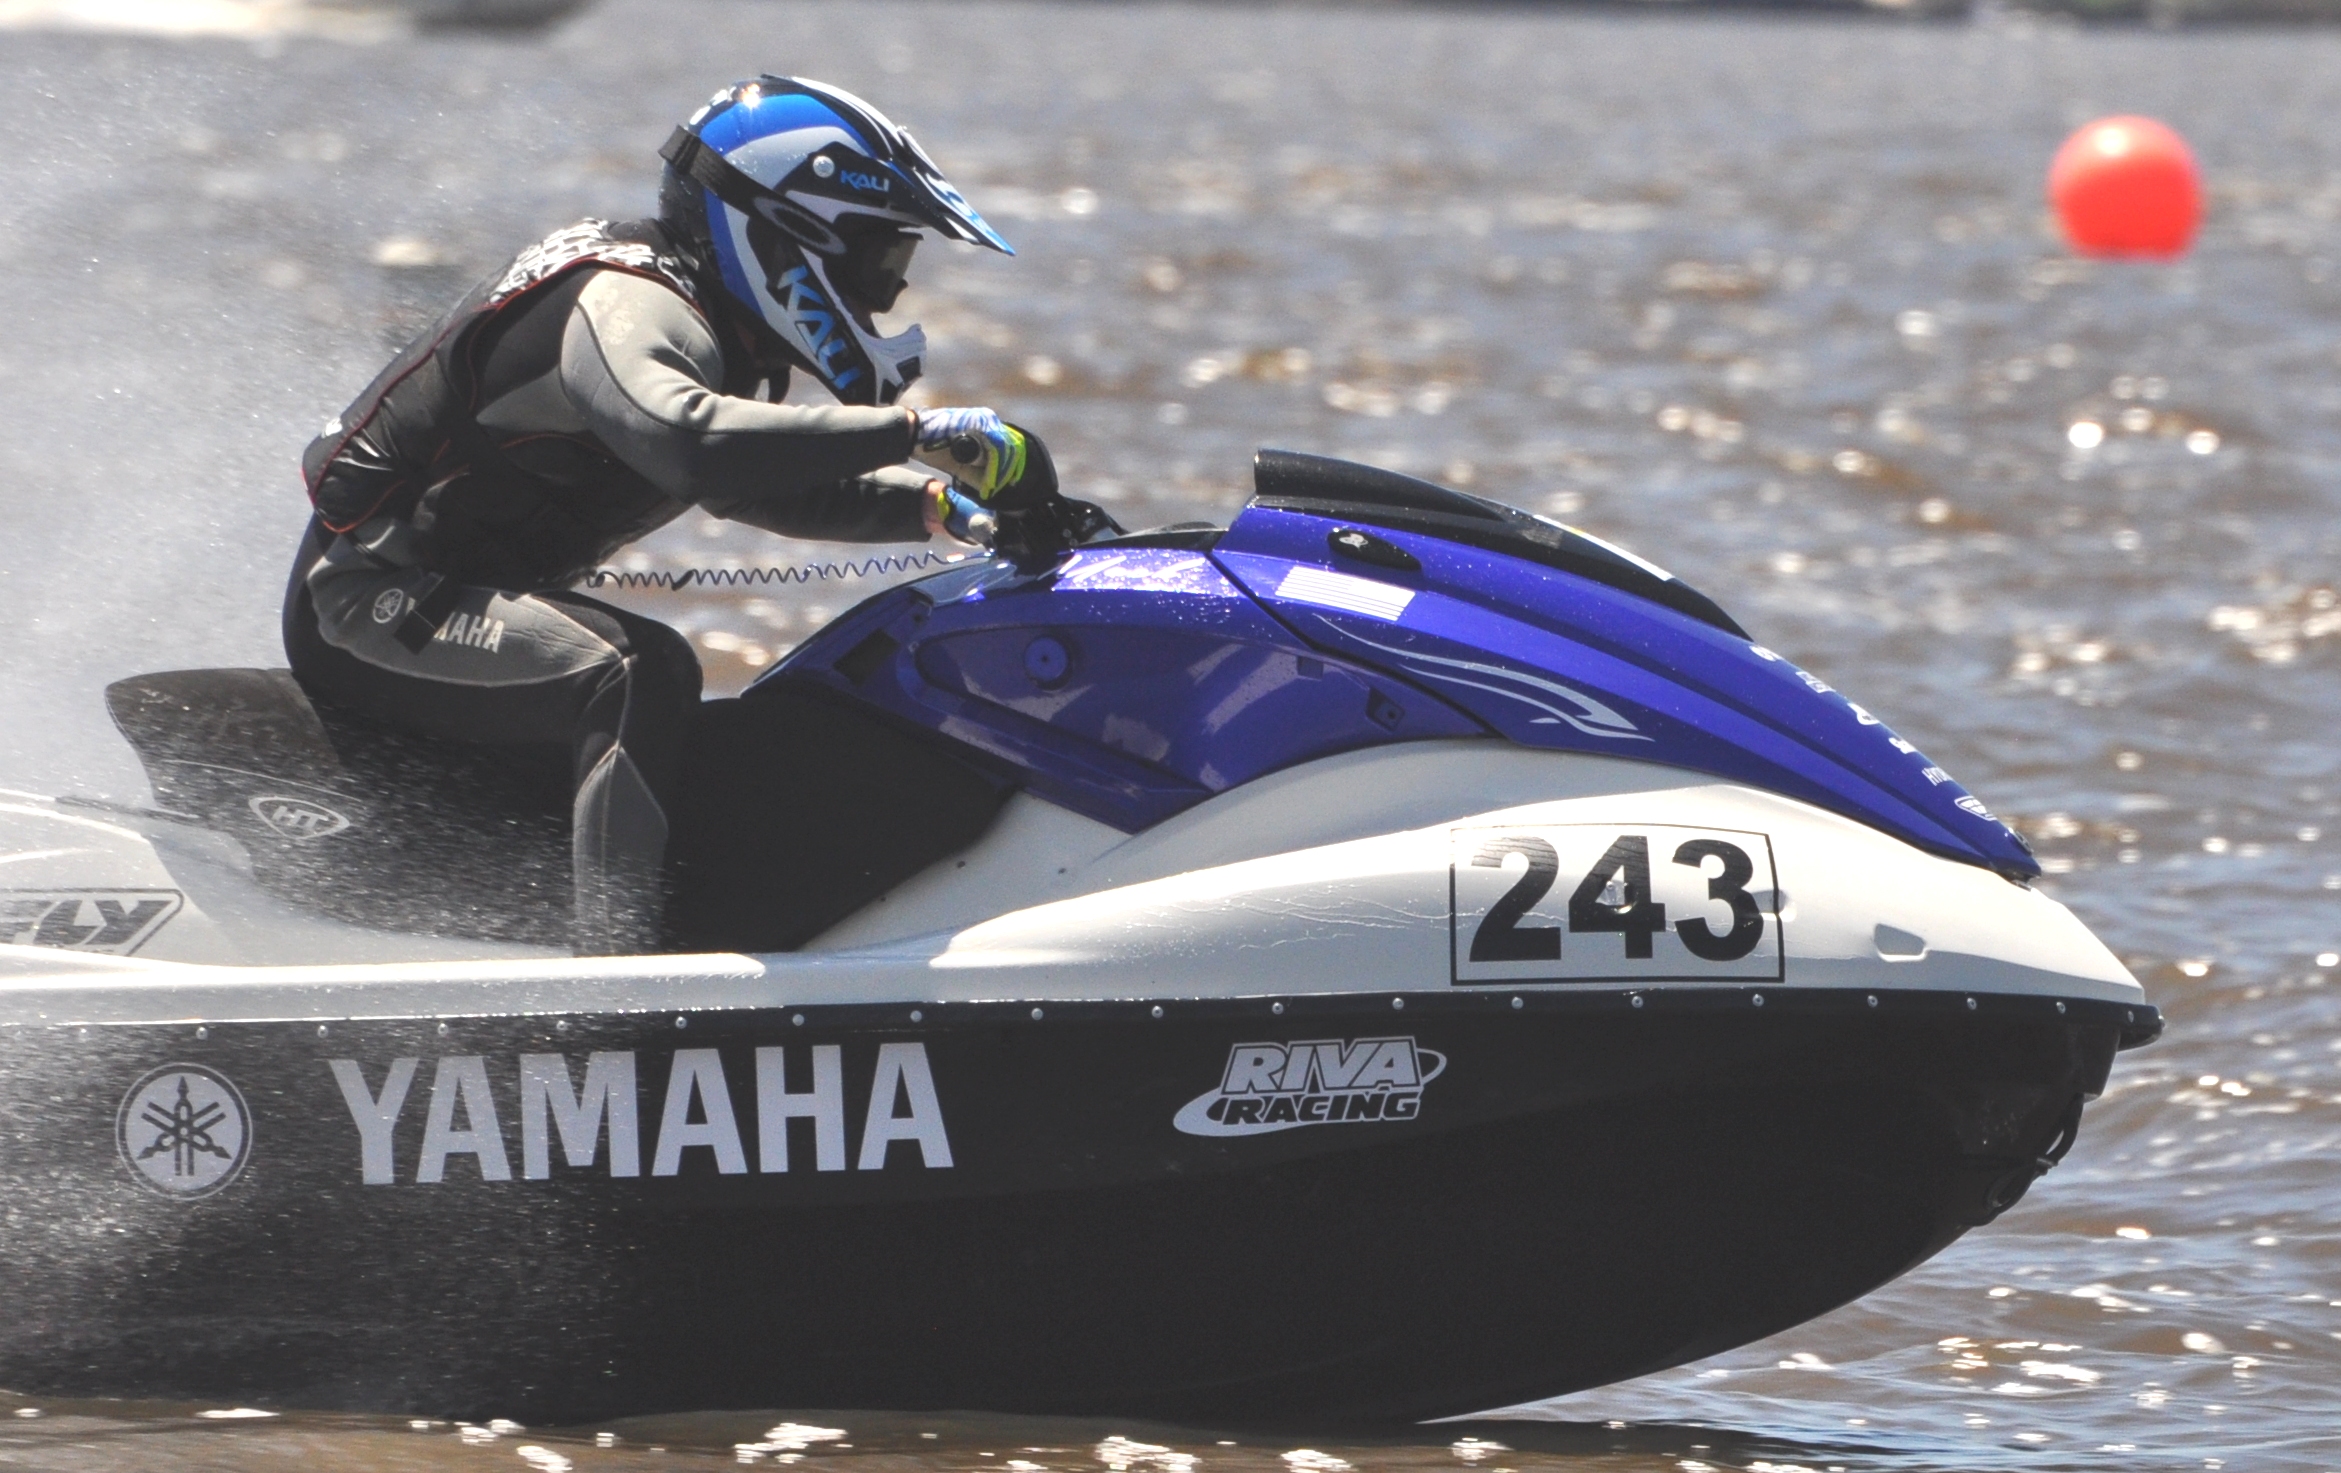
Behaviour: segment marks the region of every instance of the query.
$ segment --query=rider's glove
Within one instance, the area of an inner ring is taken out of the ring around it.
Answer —
[[[979,502],[987,502],[1025,477],[1028,461],[1028,439],[1024,432],[1003,422],[988,408],[935,408],[918,410],[913,457],[950,476]]]
[[[993,514],[944,483],[934,481],[934,502],[930,521],[959,542],[990,548],[997,530],[997,520]]]

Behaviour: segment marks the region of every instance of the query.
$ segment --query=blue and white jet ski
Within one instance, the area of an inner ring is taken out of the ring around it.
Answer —
[[[0,794],[0,1387],[561,1421],[706,1407],[968,1408],[1226,1421],[1428,1418],[1554,1395],[1693,1361],[1797,1324],[1880,1286],[2002,1212],[2067,1151],[2118,1050],[2151,1041],[2162,1022],[2118,960],[2053,899],[2018,835],[1873,714],[1750,638],[1711,601],[1635,555],[1507,507],[1364,466],[1264,451],[1254,499],[1228,529],[1186,527],[974,562],[879,593],[826,628],[736,699],[706,704],[676,825],[671,952],[609,959],[565,955],[560,778],[346,729],[276,671],[188,671],[121,682],[109,700],[153,779],[151,809]]]

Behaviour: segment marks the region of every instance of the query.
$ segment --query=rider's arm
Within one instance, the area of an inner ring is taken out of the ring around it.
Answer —
[[[560,378],[565,395],[603,445],[662,490],[715,514],[799,537],[855,541],[918,541],[930,530],[931,473],[901,467],[913,448],[914,417],[907,409],[777,404],[724,395],[722,353],[704,320],[678,293],[660,283],[618,271],[598,271],[581,291],[563,332]]]
[[[703,498],[699,505],[710,514],[792,537],[846,542],[907,540],[901,529],[898,504],[903,497],[915,498],[919,523],[926,536],[942,531],[938,494],[946,484],[921,467],[894,466],[787,496],[764,496],[732,502],[718,497]]]

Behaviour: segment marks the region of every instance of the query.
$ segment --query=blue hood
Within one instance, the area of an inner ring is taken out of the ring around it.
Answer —
[[[1930,851],[2029,879],[2040,869],[2022,839],[1917,748],[1828,684],[1747,638],[1723,611],[1658,568],[1568,528],[1405,477],[1277,452],[1262,452],[1259,496],[1218,542],[1213,556],[1243,588],[1310,644],[1405,678],[1523,745],[1599,753],[1697,770],[1797,798],[1884,830]]]
[[[1039,795],[1132,833],[1269,772],[1346,751],[1404,741],[1492,734],[1526,746],[1595,753],[1698,771],[1813,803],[1943,855],[2024,879],[2039,870],[2019,838],[1910,744],[1820,680],[1752,642],[1716,604],[1630,553],[1510,508],[1362,466],[1263,451],[1259,495],[1226,532],[1203,528],[1087,545],[1038,575],[992,560],[889,590],[847,614],[794,651],[765,680],[809,682],[985,753]]]

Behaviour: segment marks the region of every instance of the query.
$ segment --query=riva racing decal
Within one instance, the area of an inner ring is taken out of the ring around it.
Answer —
[[[125,890],[91,889],[83,890],[0,890],[0,944],[44,946],[81,952],[129,955],[149,940],[183,907],[183,896],[176,890],[150,889]]]
[[[1420,1115],[1425,1087],[1445,1069],[1445,1055],[1419,1046],[1413,1037],[1242,1043],[1232,1046],[1220,1085],[1188,1102],[1174,1117],[1174,1126],[1185,1134],[1216,1137],[1259,1135],[1306,1126],[1417,1119]]]
[[[712,1167],[720,1175],[882,1170],[914,1159],[923,1169],[950,1169],[954,1164],[944,1113],[922,1041],[878,1043],[866,1101],[848,1099],[842,1045],[754,1049],[752,1110],[738,1109],[723,1052],[714,1048],[678,1049],[666,1056],[601,1050],[579,1060],[562,1053],[524,1053],[508,1059],[469,1055],[393,1059],[382,1067],[347,1058],[326,1061],[350,1114],[360,1178],[367,1185],[547,1179],[559,1163],[616,1177],[671,1177]],[[800,1120],[798,1144],[811,1144],[811,1156],[792,1151],[791,1122]],[[419,1113],[421,1129],[406,1128],[407,1151],[401,1155],[401,1126]],[[637,1085],[660,1086],[646,1100]],[[518,1126],[517,1174],[512,1128]]]
[[[152,1070],[131,1087],[118,1109],[116,1136],[120,1157],[139,1184],[166,1196],[184,1200],[210,1196],[231,1184],[241,1173],[249,1157],[252,1139],[250,1114],[238,1089],[224,1076],[202,1065],[174,1062]]]
[[[1526,825],[1453,829],[1450,873],[1452,981],[1458,985],[1609,980],[1780,980],[1784,968],[1777,886],[1769,837],[1763,833],[1660,825]]]

